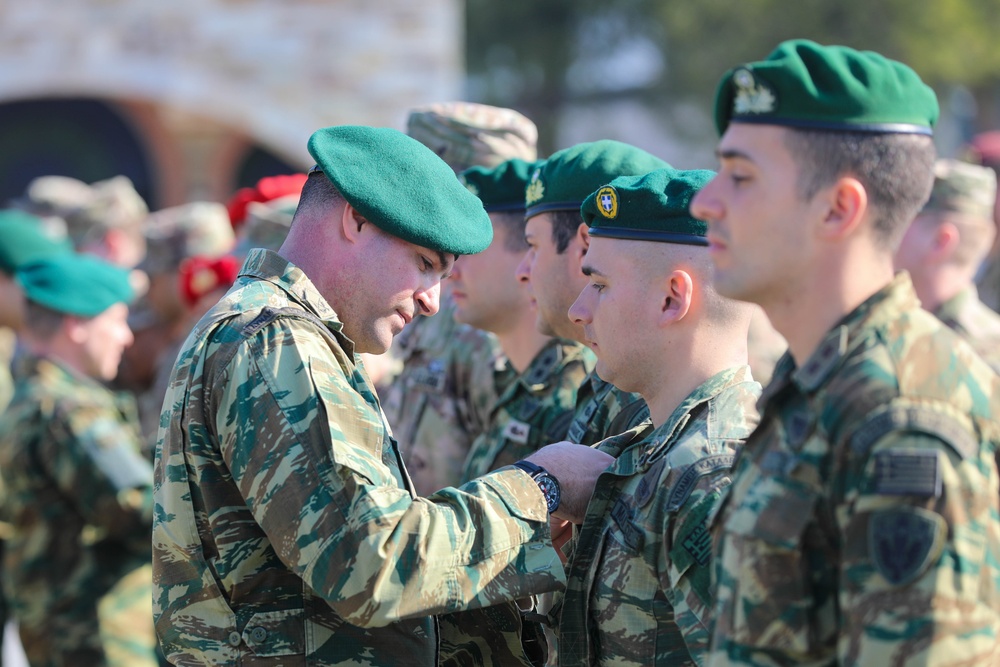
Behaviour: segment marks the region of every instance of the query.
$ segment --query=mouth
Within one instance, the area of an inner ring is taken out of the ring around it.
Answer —
[[[458,300],[464,299],[467,295],[462,291],[453,289],[451,293],[452,298]]]
[[[709,244],[709,252],[719,252],[726,249],[727,246],[723,240],[717,236],[713,235],[710,232],[706,237]]]
[[[397,309],[397,313],[401,318],[403,320],[404,326],[409,324],[413,320],[413,316],[406,313],[402,311]]]

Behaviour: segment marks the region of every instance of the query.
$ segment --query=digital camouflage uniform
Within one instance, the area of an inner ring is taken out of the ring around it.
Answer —
[[[487,429],[475,441],[464,466],[462,478],[467,481],[527,457],[545,445],[564,440],[572,418],[578,390],[596,363],[593,352],[583,344],[553,337],[535,356],[524,371],[510,384],[494,406]]]
[[[25,354],[15,365],[15,396],[0,422],[0,464],[5,490],[3,516],[12,526],[3,562],[3,586],[18,624],[25,652],[32,664],[73,665],[156,665],[149,601],[151,584],[149,539],[152,516],[152,470],[139,453],[138,426],[124,417],[119,399],[95,380],[83,377],[48,359]]]
[[[998,514],[998,477],[993,455],[1000,440],[1000,380],[964,342],[921,309],[905,271],[834,326],[801,369],[786,355],[761,399],[761,425],[749,438],[735,466],[733,483],[713,526],[717,544],[718,591],[710,665],[1000,665],[1000,518]]]
[[[623,433],[649,419],[649,410],[642,398],[637,394],[622,391],[612,384],[601,379],[594,369],[588,376],[578,391],[573,420],[567,432],[566,439],[571,442],[591,446],[609,437]]]
[[[550,541],[547,509],[535,483],[518,469],[508,469],[426,499],[416,498],[372,387],[334,311],[301,270],[270,251],[253,250],[231,292],[202,319],[180,353],[167,398],[155,472],[155,517],[153,530],[154,610],[157,630],[168,658],[180,665],[434,665],[437,658],[439,636],[435,614],[499,603],[559,587],[563,570]]]
[[[507,362],[494,335],[454,320],[452,300],[443,300],[441,311],[433,317],[420,316],[410,323],[393,343],[393,352],[403,364],[403,372],[381,392],[384,396],[383,407],[418,495],[428,495],[442,488],[460,484],[463,467],[473,442],[486,428],[490,413],[502,392],[516,375]]]
[[[748,366],[723,371],[710,378],[681,402],[665,423],[655,428],[649,423],[604,441],[597,446],[617,459],[600,477],[567,567],[567,584],[559,623],[560,665],[700,665],[708,646],[713,597],[710,590],[711,542],[707,526],[730,482],[729,472],[739,447],[757,424],[756,402],[761,386],[753,380]]]
[[[1000,316],[981,302],[975,287],[971,286],[937,307],[934,312],[935,316],[969,343],[972,347],[990,366],[994,371],[1000,373]]]

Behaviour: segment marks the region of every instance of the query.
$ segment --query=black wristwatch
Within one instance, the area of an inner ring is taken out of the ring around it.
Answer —
[[[544,468],[527,460],[521,460],[514,463],[513,465],[528,473],[536,483],[541,491],[546,501],[549,514],[555,511],[559,507],[561,496],[559,481]]]

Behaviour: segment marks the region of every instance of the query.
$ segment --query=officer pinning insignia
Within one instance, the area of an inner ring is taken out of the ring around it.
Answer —
[[[750,69],[742,68],[733,73],[732,82],[736,88],[736,93],[733,103],[733,114],[756,114],[773,112],[776,105],[775,93],[763,84],[757,82]]]
[[[605,217],[609,219],[614,219],[618,213],[618,197],[614,187],[606,186],[600,189],[597,193],[597,197],[599,204],[599,212]]]
[[[525,201],[528,206],[540,200],[544,197],[545,189],[541,179],[541,167],[534,170],[525,192]]]
[[[892,585],[901,586],[911,582],[940,557],[947,528],[945,521],[940,515],[922,508],[912,507],[902,507],[873,513],[868,526],[869,551],[873,563],[880,574]]]

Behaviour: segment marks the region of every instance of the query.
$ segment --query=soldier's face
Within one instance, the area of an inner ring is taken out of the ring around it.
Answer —
[[[568,310],[587,281],[580,269],[580,257],[587,252],[577,234],[563,253],[558,253],[552,234],[551,214],[543,213],[527,219],[525,237],[529,247],[517,269],[518,279],[527,284],[537,307],[536,328],[543,334],[561,337],[582,342],[584,338],[581,327],[569,319]]]
[[[82,347],[82,364],[84,372],[95,378],[108,381],[116,377],[123,352],[133,341],[133,335],[127,323],[128,308],[125,304],[116,303],[95,317],[83,320],[76,320],[77,341]]]
[[[708,223],[709,252],[715,268],[714,277],[716,289],[723,296],[764,305],[787,298],[797,290],[801,278],[809,274],[815,259],[810,229],[819,210],[815,197],[807,202],[797,195],[797,167],[784,142],[785,129],[777,126],[731,123],[717,149],[721,167],[716,177],[696,195],[691,204],[692,215]]]
[[[520,252],[507,250],[506,244],[508,231],[503,225],[494,224],[494,238],[488,249],[475,255],[461,256],[455,263],[449,283],[454,304],[456,320],[498,334],[503,334],[517,326],[520,321],[520,314],[531,307],[531,298],[526,284],[519,281],[515,273],[522,256]]]
[[[339,299],[337,309],[344,326],[343,331],[355,344],[358,353],[382,354],[388,350],[392,340],[417,314],[434,315],[439,310],[441,281],[451,270],[455,257],[410,243],[382,231],[370,223],[365,223],[358,238],[357,270],[352,272],[351,297]]]
[[[652,294],[655,282],[639,268],[643,264],[632,251],[641,242],[602,238],[592,238],[583,266],[583,272],[588,275],[588,282],[568,311],[569,317],[584,330],[584,342],[593,349],[598,359],[596,370],[601,378],[627,391],[638,391],[642,389],[641,374],[655,365],[648,357],[650,336],[656,333],[656,314],[659,298]]]

